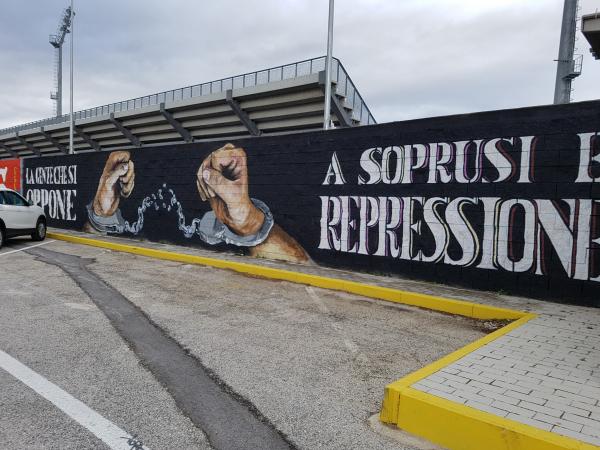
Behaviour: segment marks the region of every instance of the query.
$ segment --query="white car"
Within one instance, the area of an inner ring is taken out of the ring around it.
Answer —
[[[0,248],[8,237],[27,235],[31,235],[32,240],[41,241],[45,239],[47,226],[46,217],[42,208],[38,206],[33,205],[18,193],[5,187],[0,184]]]

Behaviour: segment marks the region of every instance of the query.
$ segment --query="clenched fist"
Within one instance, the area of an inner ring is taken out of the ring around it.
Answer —
[[[117,151],[110,153],[101,176],[95,198],[93,204],[94,213],[97,215],[107,217],[111,216],[115,213],[119,206],[120,197],[128,198],[134,187],[135,174],[134,169],[134,163],[130,159],[130,153],[126,151]]]
[[[202,163],[197,173],[197,188],[203,201],[208,200],[217,218],[239,236],[248,236],[258,233],[264,223],[264,214],[251,202],[248,191],[248,175],[246,155],[245,151],[241,148],[236,147],[232,144],[227,144],[221,148],[211,153]]]

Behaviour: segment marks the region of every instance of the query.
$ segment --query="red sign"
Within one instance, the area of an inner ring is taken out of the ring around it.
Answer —
[[[21,161],[18,159],[12,159],[10,160],[0,160],[0,186],[4,186],[13,190],[20,191],[21,187]]]

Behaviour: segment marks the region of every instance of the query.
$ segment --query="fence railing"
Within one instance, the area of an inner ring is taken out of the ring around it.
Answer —
[[[129,111],[166,102],[174,102],[223,92],[227,90],[262,85],[272,82],[295,78],[320,72],[325,70],[325,57],[320,57],[244,74],[149,95],[74,112],[75,120],[106,116],[114,112]],[[352,109],[352,118],[362,125],[376,124],[376,121],[341,63],[337,58],[333,58],[332,67],[332,79],[336,84],[336,92],[345,97],[346,102]],[[0,135],[69,121],[69,114],[63,115],[31,122],[3,129],[0,129]]]

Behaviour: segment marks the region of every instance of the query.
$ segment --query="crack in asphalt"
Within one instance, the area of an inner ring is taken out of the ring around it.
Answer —
[[[205,433],[210,444],[216,449],[294,449],[295,447],[285,435],[279,431],[256,408],[252,403],[235,392],[212,371],[206,367],[156,324],[139,308],[88,268],[95,260],[39,248],[24,250],[40,261],[60,268],[75,281],[105,315],[119,334],[128,344],[143,364],[168,391],[182,412]]]

